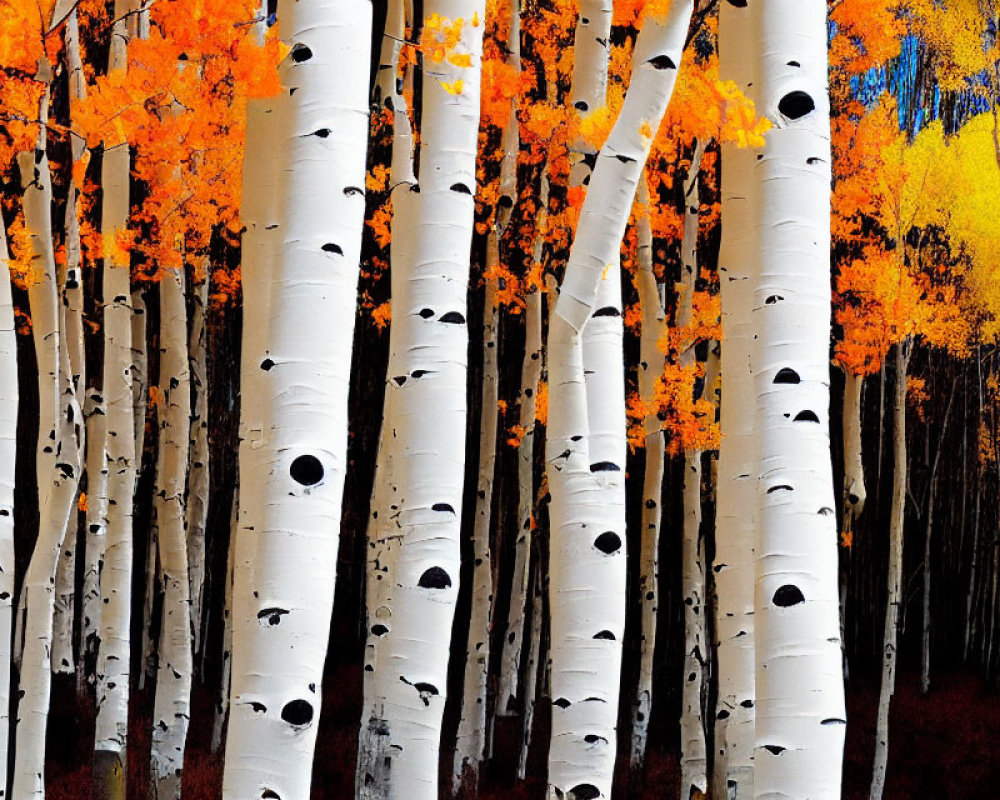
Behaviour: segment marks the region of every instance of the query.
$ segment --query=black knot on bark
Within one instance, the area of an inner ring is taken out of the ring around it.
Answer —
[[[570,707],[570,702],[567,698],[560,697],[552,702],[552,705],[564,709]]]
[[[380,637],[385,635],[389,631],[388,627],[380,623],[379,623],[372,626],[371,631],[372,635]]]
[[[611,554],[620,549],[622,542],[618,534],[612,531],[608,531],[599,535],[594,541],[594,545],[597,549],[606,554]]]
[[[580,100],[574,103],[574,108],[582,112],[586,112],[589,108],[588,102]]]
[[[816,413],[810,410],[804,410],[795,415],[794,421],[799,422],[805,421],[806,422],[810,422],[819,423],[820,421]]]
[[[450,190],[461,194],[472,195],[472,192],[468,185],[459,182],[449,186]]]
[[[764,745],[763,748],[773,755],[779,755],[787,749],[778,745]]]
[[[455,511],[452,505],[447,503],[437,503],[432,506],[432,510],[435,511],[455,513]]]
[[[333,243],[325,243],[321,249],[325,252],[336,254],[343,255],[343,251],[341,247],[337,244]]]
[[[786,367],[778,371],[773,381],[774,384],[799,384],[801,379],[797,372],[790,368]]]
[[[289,702],[282,708],[281,715],[282,720],[289,724],[300,727],[307,725],[312,721],[314,712],[313,707],[307,700],[302,699],[298,699]]]
[[[773,597],[773,601],[776,606],[783,607],[790,607],[804,602],[805,599],[800,589],[796,585],[788,584],[780,587],[776,590]]]
[[[592,637],[594,639],[599,640],[603,640],[616,641],[616,636],[609,630],[601,630]]]
[[[290,469],[290,474],[293,480],[302,485],[311,486],[320,482],[324,476],[324,469],[322,464],[319,459],[312,455],[307,454],[297,457],[292,463]]]
[[[451,587],[452,583],[450,577],[446,571],[440,567],[435,566],[428,569],[421,575],[418,581],[418,586],[422,588],[437,589],[445,589]]]
[[[790,120],[798,120],[812,112],[815,108],[815,103],[810,95],[803,91],[796,90],[787,94],[779,100],[778,108],[779,112],[785,117]]]
[[[600,792],[593,784],[579,784],[571,789],[568,797],[574,800],[594,800],[602,795]]]
[[[610,307],[603,307],[597,310],[593,313],[593,317],[620,317],[621,313],[617,308],[609,306]]]
[[[651,64],[656,70],[672,69],[677,69],[675,62],[667,54],[662,54],[649,60],[647,63]]]
[[[593,472],[604,472],[602,471],[616,472],[620,471],[620,467],[616,464],[606,461],[602,461],[590,465],[590,471]]]
[[[439,322],[450,324],[465,324],[465,317],[460,312],[452,311],[445,314],[439,318]]]
[[[344,196],[364,196],[364,190],[359,187],[353,186],[346,186],[343,190]]]
[[[425,319],[432,317],[434,314],[433,310],[429,308],[424,308],[420,310],[419,315],[420,316]]]
[[[296,63],[302,63],[312,58],[313,54],[310,48],[303,44],[296,44],[291,51],[291,58]]]

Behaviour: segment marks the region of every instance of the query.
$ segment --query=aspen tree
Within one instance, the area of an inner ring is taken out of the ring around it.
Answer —
[[[640,214],[637,226],[638,242],[638,266],[637,285],[642,316],[640,346],[639,393],[646,410],[643,421],[645,461],[642,497],[640,554],[638,584],[641,612],[639,677],[633,702],[631,726],[630,770],[635,777],[641,774],[648,741],[648,728],[652,707],[653,671],[658,603],[658,557],[661,514],[662,487],[665,464],[665,444],[664,433],[655,412],[654,400],[657,381],[664,371],[666,356],[660,349],[659,342],[666,326],[666,316],[653,264],[653,236],[649,216],[651,202],[645,174],[639,183],[637,199],[645,211]]]
[[[184,269],[166,269],[160,280],[160,385],[158,465],[159,486],[158,545],[162,576],[163,595],[154,706],[150,772],[152,796],[160,800],[179,800],[185,743],[189,721],[192,668],[192,647],[186,527],[185,478],[188,464],[191,405],[191,391],[187,339],[187,318]]]
[[[496,458],[498,410],[498,345],[501,320],[497,303],[498,272],[503,265],[501,242],[508,226],[517,196],[517,158],[519,147],[516,95],[511,102],[510,114],[501,142],[503,150],[496,218],[488,237],[483,332],[483,382],[481,410],[480,458],[474,518],[472,608],[467,643],[461,712],[454,758],[453,792],[470,796],[477,794],[480,763],[487,753],[487,689],[494,590],[491,554],[491,511]],[[520,73],[520,0],[513,0],[507,47],[509,65],[516,73]]]
[[[8,249],[4,225],[0,221],[0,786],[8,787],[8,750],[10,731],[10,676],[15,568],[14,533],[14,496],[17,422],[19,402],[16,337],[8,260]]]
[[[40,57],[36,76],[45,86],[39,108],[39,134],[34,150],[17,155],[22,184],[25,225],[30,233],[33,274],[28,289],[38,373],[39,408],[36,462],[39,516],[37,536],[22,586],[23,634],[17,718],[17,743],[12,789],[14,797],[44,798],[45,744],[51,681],[51,655],[56,576],[60,551],[77,488],[80,468],[77,434],[82,417],[69,374],[69,357],[62,336],[62,312],[53,245],[51,212],[52,182],[46,151],[49,113],[51,69],[47,57]]]
[[[485,10],[484,0],[440,0],[426,3],[422,42],[433,49],[425,55],[418,183],[393,196],[394,214],[407,214],[413,223],[394,233],[393,248],[406,265],[403,276],[397,276],[393,259],[393,318],[391,336],[405,345],[387,373],[387,392],[394,394],[391,416],[384,421],[396,438],[389,488],[394,505],[398,505],[398,544],[391,589],[391,621],[378,648],[373,690],[375,714],[363,724],[358,780],[368,786],[361,796],[396,798],[438,798],[438,764],[442,714],[446,698],[448,657],[460,562],[459,540],[464,470],[467,353],[466,298],[474,217],[474,195],[480,100],[480,67]]]
[[[239,523],[239,487],[238,478],[234,488],[230,512],[229,543],[227,554],[224,592],[223,625],[220,664],[220,673],[210,746],[210,752],[217,753],[222,746],[224,729],[228,717],[231,671],[234,565],[235,567],[235,548]]]
[[[682,593],[684,599],[684,666],[682,676],[681,747],[681,798],[707,794],[707,759],[702,702],[708,652],[706,638],[705,549],[701,529],[702,450],[689,447],[684,454],[683,483]],[[696,141],[684,185],[684,214],[682,246],[682,259],[677,326],[682,327],[691,324],[693,313],[693,300],[699,278],[698,241],[700,214],[700,197],[698,184],[704,145]],[[693,342],[681,355],[681,365],[690,366],[695,358]]]
[[[843,411],[844,483],[844,516],[842,528],[844,532],[851,532],[855,523],[863,511],[867,495],[865,485],[862,452],[862,432],[861,417],[864,376],[849,368],[844,368],[845,381]]]
[[[269,312],[273,319],[265,341],[266,355],[245,350],[244,358],[264,374],[250,386],[260,394],[242,396],[245,406],[259,403],[265,408],[248,410],[244,425],[262,422],[260,454],[243,459],[253,440],[241,447],[241,497],[260,495],[251,506],[252,531],[240,527],[235,570],[231,707],[222,796],[233,800],[272,794],[288,798],[308,796],[333,595],[347,447],[347,405],[363,218],[368,122],[367,84],[372,18],[371,2],[331,0],[320,4],[281,3],[278,12],[290,50],[280,69],[289,96],[277,102],[276,154],[258,150],[259,158],[280,160],[278,192],[280,251],[275,260]],[[254,194],[263,188],[248,167],[245,189]],[[243,436],[257,435],[252,427]]]
[[[210,279],[210,264],[206,258],[203,269],[204,274],[196,276],[196,284],[191,293],[191,312],[188,353],[192,395],[186,513],[188,562],[194,653],[202,652],[207,624],[207,610],[205,606],[206,558],[206,528],[210,494],[209,429],[206,310]]]
[[[100,645],[97,662],[97,711],[94,774],[95,795],[113,800],[126,797],[126,750],[128,726],[132,564],[132,521],[136,474],[136,457],[132,384],[132,303],[129,256],[117,247],[110,247],[104,261],[102,295],[104,306],[104,346],[103,391],[106,404],[106,452],[108,475],[108,508],[104,563],[99,577],[101,594]],[[129,147],[126,141],[106,141],[102,165],[102,220],[104,241],[110,245],[126,229],[129,215]],[[108,69],[109,73],[126,70],[129,32],[126,21],[131,5],[129,0],[116,0]]]
[[[753,798],[754,718],[754,595],[753,552],[755,532],[755,467],[754,410],[750,400],[753,389],[750,370],[752,288],[756,274],[752,218],[754,203],[752,199],[754,152],[723,141],[721,190],[722,230],[719,257],[722,337],[721,362],[722,391],[720,424],[723,434],[718,461],[717,506],[713,572],[715,585],[715,649],[718,686],[714,736],[715,749],[713,791],[716,796],[742,800]],[[720,4],[719,41],[719,69],[722,80],[734,80],[745,96],[755,98],[751,20],[757,12],[755,4],[724,2]]]
[[[827,53],[827,4],[818,0],[771,0],[762,6],[754,28],[761,110],[775,125],[754,168],[757,216],[756,238],[761,268],[750,317],[755,335],[751,363],[757,404],[754,427],[760,446],[758,481],[759,538],[755,558],[756,735],[754,797],[840,798],[845,719],[838,597],[836,521],[829,437],[830,243],[830,195],[831,163]]]
[[[616,274],[618,251],[652,139],[666,109],[675,81],[693,9],[692,2],[674,2],[666,13],[649,13],[636,42],[630,89],[617,122],[598,157],[581,213],[565,276],[549,327],[549,420],[546,459],[551,492],[550,576],[552,731],[549,758],[549,797],[610,798],[614,765],[621,642],[624,626],[624,492],[619,503],[608,503],[609,488],[624,472],[623,455],[610,435],[609,410],[589,399],[584,374],[583,332],[597,312],[605,270]],[[588,412],[609,416],[588,421]],[[596,434],[593,448],[588,434]]]
[[[363,671],[363,700],[356,769],[356,794],[360,797],[379,796],[384,787],[370,785],[368,765],[379,758],[387,737],[380,732],[380,701],[375,684],[378,656],[383,638],[392,625],[392,592],[394,587],[395,561],[398,544],[398,505],[393,477],[399,444],[391,426],[396,395],[391,377],[406,369],[398,364],[403,350],[408,346],[397,325],[391,324],[390,329],[386,385],[369,520],[366,532],[365,612],[367,628]],[[392,232],[399,234],[390,245],[391,276],[394,286],[407,283],[412,265],[409,251],[403,247],[405,232],[413,223],[410,215],[414,207],[406,198],[416,184],[414,173],[414,138],[406,97],[413,89],[414,67],[410,66],[403,79],[392,84],[391,108],[393,121],[391,165]],[[394,50],[393,57],[399,60],[399,50]]]
[[[894,693],[898,648],[900,606],[902,602],[904,528],[907,481],[906,407],[907,373],[911,351],[911,341],[909,337],[896,344],[894,359],[895,375],[892,404],[893,418],[893,477],[889,535],[889,554],[886,610],[884,623],[881,684],[877,717],[873,775],[869,794],[870,800],[880,800],[884,791],[888,761],[889,714],[891,699]]]

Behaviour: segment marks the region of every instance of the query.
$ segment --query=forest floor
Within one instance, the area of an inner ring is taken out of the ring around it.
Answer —
[[[997,800],[1000,783],[1000,695],[985,689],[981,680],[962,673],[939,674],[928,697],[920,696],[918,675],[901,674],[892,706],[889,772],[884,800]],[[348,800],[352,797],[360,684],[355,668],[344,664],[327,679],[314,772],[312,800]],[[75,698],[71,679],[55,676],[49,732],[48,796],[50,800],[84,800],[91,797],[89,754],[92,750],[93,708],[81,708]],[[844,800],[868,798],[878,693],[878,681],[861,679],[851,682],[848,695],[848,731],[845,762]],[[209,752],[213,711],[206,693],[197,691],[184,772],[183,800],[219,800],[222,758]],[[498,730],[494,764],[484,773],[482,800],[542,800],[545,790],[544,780],[538,777],[521,784],[513,779],[516,762],[515,729]],[[676,797],[679,777],[676,758],[663,743],[675,739],[662,723],[650,738],[654,745],[640,789],[626,791],[623,769],[616,797],[649,800]],[[130,800],[146,800],[152,691],[138,693],[132,730],[146,733],[135,738],[129,752]],[[544,730],[540,729],[528,774],[544,777]],[[547,724],[540,713],[540,728]]]

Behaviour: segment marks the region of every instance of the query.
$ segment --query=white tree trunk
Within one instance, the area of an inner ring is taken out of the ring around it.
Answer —
[[[210,470],[208,432],[209,433],[206,309],[210,279],[211,264],[206,258],[204,276],[192,291],[192,308],[189,341],[189,359],[192,396],[186,514],[188,561],[190,582],[191,615],[193,634],[193,651],[199,654],[204,646],[204,635],[207,625],[207,613],[204,609],[206,568],[206,528],[209,504]]]
[[[705,548],[701,530],[702,451],[690,448],[685,454],[683,477],[682,589],[684,600],[684,667],[682,677],[681,745],[681,799],[685,800],[700,793],[707,794],[707,757],[702,703],[708,653],[706,638]],[[686,326],[692,322],[694,294],[699,276],[698,253],[698,239],[700,216],[700,197],[698,183],[704,146],[696,140],[684,187],[685,208],[683,228],[681,281],[678,286],[678,303],[677,326]],[[691,367],[695,359],[694,341],[680,356],[682,365]],[[696,391],[694,401],[701,399]]]
[[[494,591],[491,552],[491,513],[496,458],[498,413],[498,346],[500,321],[496,298],[498,271],[502,265],[501,245],[517,196],[517,158],[520,144],[516,99],[512,100],[508,123],[503,132],[502,150],[496,218],[487,242],[483,336],[483,381],[479,448],[480,458],[474,519],[472,608],[467,643],[461,712],[455,751],[452,786],[454,794],[473,797],[478,793],[480,763],[486,757],[488,748],[487,694]],[[520,0],[511,3],[511,15],[507,48],[509,65],[515,73],[520,73]]]
[[[866,492],[864,480],[861,419],[863,375],[857,375],[849,369],[844,370],[845,381],[843,415],[844,476],[844,517],[843,528],[845,532],[852,531],[854,524],[863,511],[866,499]]]
[[[715,713],[713,793],[724,800],[750,800],[753,796],[753,772],[755,711],[754,662],[754,580],[753,553],[756,531],[755,497],[757,452],[754,435],[753,383],[749,365],[752,336],[750,314],[757,271],[752,226],[754,204],[752,200],[754,152],[723,142],[721,199],[723,225],[719,256],[722,338],[721,361],[722,391],[720,424],[722,435],[718,464],[714,575],[715,587],[715,645],[718,691]],[[719,50],[720,78],[735,81],[746,96],[753,98],[755,86],[752,52],[752,5],[725,2],[720,5]]]
[[[25,224],[30,233],[35,277],[28,290],[38,371],[39,413],[36,459],[39,518],[37,536],[23,584],[22,596],[25,608],[23,649],[21,658],[17,726],[17,750],[14,764],[13,797],[44,798],[45,743],[51,684],[51,652],[53,633],[54,589],[60,551],[76,492],[80,470],[77,428],[83,421],[70,376],[68,352],[61,338],[61,305],[53,246],[51,217],[52,183],[46,151],[48,127],[41,125],[35,151],[19,154],[18,163],[22,181]],[[47,85],[51,75],[46,57],[39,61],[38,78]],[[39,119],[48,122],[49,96],[47,88],[40,104]]]
[[[94,778],[96,796],[117,800],[125,797],[128,718],[132,565],[132,520],[136,473],[136,456],[132,383],[132,319],[129,263],[105,257],[103,273],[104,333],[103,391],[106,404],[106,451],[108,474],[108,507],[104,565],[100,577],[101,606],[100,623],[100,649],[97,661],[97,709]],[[102,166],[103,203],[102,220],[105,239],[111,239],[126,228],[129,215],[129,184],[130,162],[128,144],[123,142],[106,142]],[[109,72],[126,69],[127,29],[124,16],[131,9],[128,0],[115,0],[115,19],[109,61]]]
[[[185,742],[189,723],[192,668],[192,645],[186,529],[186,476],[188,464],[191,409],[191,392],[187,337],[187,318],[184,269],[167,269],[160,280],[160,386],[161,402],[158,415],[159,435],[158,457],[158,548],[162,574],[163,596],[153,717],[150,777],[152,796],[160,800],[179,800]]]
[[[85,407],[87,495],[85,554],[81,600],[81,639],[83,644],[79,666],[83,671],[83,679],[92,687],[94,682],[96,661],[99,648],[99,633],[101,625],[101,601],[100,578],[104,563],[108,508],[108,465],[105,446],[106,432],[106,409],[101,390],[93,385],[88,387]]]
[[[563,284],[549,327],[549,420],[546,460],[551,492],[550,580],[552,731],[549,759],[549,797],[610,798],[615,759],[617,710],[625,610],[624,418],[618,431],[617,399],[595,397],[584,376],[584,327],[613,314],[598,313],[617,280],[618,251],[652,139],[641,132],[658,127],[672,92],[692,12],[692,2],[675,2],[664,18],[648,17],[636,42],[630,90],[620,115],[597,160],[580,217]],[[620,344],[615,343],[618,373],[622,371]]]
[[[648,404],[643,421],[645,458],[642,499],[639,571],[640,627],[640,654],[638,682],[633,700],[630,755],[630,770],[635,777],[641,775],[646,753],[653,689],[653,659],[655,650],[658,601],[658,557],[661,516],[662,485],[665,467],[664,434],[653,407],[657,383],[664,371],[665,355],[658,344],[665,328],[665,313],[653,265],[653,236],[648,213],[643,213],[638,220],[638,273],[636,279],[642,317],[640,345],[639,390],[641,402]],[[647,182],[644,175],[639,184],[637,198],[640,205],[649,210],[650,199]]]
[[[827,82],[827,5],[819,0],[772,0],[762,7],[756,28],[760,109],[774,124],[755,168],[758,251],[762,270],[750,317],[756,335],[751,360],[757,402],[755,432],[761,448],[758,490],[760,533],[755,558],[756,696],[755,797],[839,798],[846,722],[839,622],[837,533],[829,435],[830,249],[830,133]]]
[[[132,374],[132,391],[134,408],[133,415],[136,461],[136,482],[142,467],[146,430],[148,398],[147,312],[143,286],[136,286],[131,290],[132,301],[130,370]]]
[[[0,787],[8,786],[8,749],[10,730],[10,680],[14,582],[15,578],[14,524],[14,495],[18,406],[19,400],[16,338],[8,259],[8,251],[4,226],[0,221]]]
[[[240,527],[234,590],[232,690],[222,796],[242,800],[265,791],[288,799],[309,795],[327,641],[333,601],[347,445],[347,406],[363,220],[368,124],[368,82],[372,10],[370,1],[330,0],[315,4],[282,3],[278,11],[290,50],[280,69],[290,96],[276,101],[278,135],[274,153],[257,151],[252,155],[280,161],[278,189],[280,252],[272,280],[267,355],[246,351],[244,357],[264,375],[242,391],[259,390],[257,397],[243,396],[248,410],[246,424],[262,424],[261,454],[243,459],[253,440],[241,447],[241,497],[260,495],[249,515],[253,531]],[[248,168],[244,184],[251,194],[263,191],[271,179]],[[253,427],[243,433],[253,439]]]
[[[359,772],[363,798],[438,798],[438,763],[442,715],[446,699],[448,656],[459,574],[459,543],[465,452],[467,355],[466,296],[474,218],[475,173],[480,101],[480,65],[485,9],[484,0],[438,0],[424,4],[425,16],[438,15],[458,36],[455,53],[471,57],[466,68],[447,61],[426,65],[423,95],[419,185],[393,195],[394,213],[407,215],[413,224],[393,232],[393,304],[392,343],[405,343],[387,373],[387,392],[394,394],[391,416],[384,421],[395,437],[396,457],[389,484],[399,539],[391,590],[391,626],[384,632],[375,663],[372,716],[362,724]]]
[[[884,627],[882,676],[877,719],[873,776],[870,791],[870,800],[880,800],[884,789],[888,758],[889,713],[891,700],[895,687],[900,604],[902,599],[904,527],[907,474],[906,415],[906,389],[910,344],[908,340],[897,344],[895,354],[895,381],[893,399],[893,485],[889,535],[889,556],[886,611]]]

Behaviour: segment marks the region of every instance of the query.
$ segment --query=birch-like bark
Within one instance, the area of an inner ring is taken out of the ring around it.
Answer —
[[[260,495],[253,529],[238,546],[234,593],[232,690],[222,796],[236,800],[270,794],[285,798],[308,797],[333,599],[347,446],[347,405],[363,221],[368,125],[368,82],[372,13],[371,2],[328,0],[316,4],[280,3],[278,12],[290,49],[280,71],[289,93],[277,103],[278,136],[274,153],[262,152],[259,156],[280,161],[278,190],[280,253],[273,276],[266,358],[257,361],[251,351],[244,356],[262,372],[256,399],[244,394],[244,403],[261,403],[264,429],[261,456],[248,459],[240,480],[243,497]],[[265,188],[247,181],[250,193]]]
[[[750,800],[753,796],[753,771],[755,714],[754,657],[754,573],[753,558],[756,530],[756,449],[754,433],[753,383],[749,364],[753,333],[750,316],[757,273],[752,222],[754,205],[752,197],[754,153],[730,143],[721,144],[723,167],[721,185],[722,230],[719,257],[722,337],[721,362],[722,387],[720,426],[723,433],[718,460],[717,507],[713,572],[715,587],[715,647],[718,690],[715,710],[713,795],[728,800]],[[719,39],[719,67],[721,79],[735,81],[746,97],[755,97],[752,25],[753,5],[724,2],[720,6]]]
[[[81,597],[81,639],[83,644],[79,666],[82,671],[82,680],[92,688],[95,680],[96,661],[99,649],[99,632],[101,628],[101,601],[100,578],[104,563],[108,510],[108,483],[109,473],[106,455],[106,408],[100,387],[91,384],[87,390],[84,412],[86,430],[86,448],[87,502],[83,578]]]
[[[639,570],[640,628],[640,654],[638,682],[633,700],[630,755],[630,771],[633,776],[640,776],[644,765],[653,695],[653,660],[655,648],[659,582],[658,557],[661,514],[662,487],[665,465],[664,434],[654,408],[656,384],[665,369],[665,356],[658,345],[667,321],[653,264],[653,235],[648,213],[643,213],[638,220],[638,263],[637,286],[642,317],[640,342],[639,393],[646,412],[643,419],[645,460],[642,499]],[[650,210],[650,200],[647,182],[644,175],[639,184],[638,199],[641,206]]]
[[[762,270],[750,314],[755,335],[751,364],[757,401],[755,432],[760,448],[758,491],[760,530],[755,558],[756,694],[755,797],[840,798],[844,735],[846,726],[839,616],[837,533],[829,436],[830,246],[830,130],[827,79],[827,5],[819,0],[770,0],[761,7],[755,32],[761,112],[773,122],[761,158],[755,162],[757,245]]]
[[[895,684],[900,605],[902,601],[904,523],[907,476],[906,415],[906,395],[907,373],[911,343],[907,339],[895,347],[895,383],[893,393],[893,481],[889,536],[889,557],[886,613],[884,627],[882,675],[876,727],[875,755],[872,781],[870,789],[870,800],[880,800],[884,790],[888,758],[889,711]]]
[[[37,536],[24,579],[22,595],[25,611],[17,717],[17,741],[12,788],[14,798],[44,798],[45,745],[50,694],[55,580],[61,547],[77,489],[80,469],[77,429],[83,420],[69,373],[69,356],[62,338],[61,302],[53,247],[51,213],[52,185],[47,153],[47,125],[41,123],[35,150],[17,156],[22,183],[25,224],[31,236],[33,279],[28,290],[38,374],[39,408],[36,460],[39,518]],[[39,108],[39,120],[48,121],[50,67],[46,56],[40,60],[37,76],[46,86]]]
[[[496,459],[498,412],[498,352],[500,319],[496,296],[498,272],[502,264],[501,245],[517,196],[517,157],[519,149],[519,136],[516,99],[512,99],[509,119],[502,138],[503,156],[500,169],[499,188],[495,223],[488,236],[483,329],[483,380],[479,450],[480,458],[474,516],[473,547],[472,606],[467,641],[461,712],[455,749],[452,788],[456,795],[474,797],[478,792],[480,764],[487,754],[487,693],[494,590],[491,551],[491,512]],[[507,46],[508,64],[515,73],[520,73],[520,0],[511,3],[511,16]]]
[[[623,484],[624,466],[624,418],[619,432],[610,407],[602,407],[589,392],[584,372],[584,326],[601,319],[602,292],[613,291],[618,271],[611,266],[611,279],[602,280],[611,265],[618,265],[618,252],[652,140],[641,135],[646,126],[656,131],[671,96],[693,8],[692,2],[674,2],[663,18],[648,15],[636,43],[630,88],[618,120],[596,160],[561,289],[549,327],[549,418],[546,459],[551,495],[550,583],[552,728],[549,758],[548,797],[610,798],[614,767],[625,598],[625,512]],[[622,369],[620,345],[616,344],[619,373]]]
[[[526,662],[523,717],[517,776],[522,781],[527,777],[527,763],[533,735],[534,712],[539,692],[539,667],[541,659],[541,633],[543,621],[544,599],[544,588],[541,573],[541,546],[536,537],[532,537],[532,553],[528,556],[532,569],[530,601],[531,601],[529,641]]]
[[[188,565],[187,559],[185,481],[188,463],[191,408],[191,392],[187,337],[187,317],[184,269],[169,269],[160,279],[160,388],[158,464],[159,489],[158,546],[162,577],[163,595],[154,706],[150,770],[151,794],[157,800],[179,800],[185,743],[189,721],[192,668],[192,647]]]
[[[9,256],[4,225],[0,221],[0,787],[8,787],[8,750],[10,730],[10,675],[12,650],[13,604],[15,572],[14,530],[14,496],[18,407],[19,403],[16,337],[8,260]]]
[[[682,676],[681,749],[681,798],[695,797],[708,791],[706,746],[702,702],[707,663],[706,631],[705,552],[701,526],[702,451],[690,448],[685,453],[683,480],[682,591],[684,599],[684,664]],[[698,243],[700,213],[699,174],[704,145],[696,141],[684,187],[685,206],[683,227],[681,280],[678,286],[678,303],[677,326],[686,326],[692,322],[694,294],[699,276]],[[695,360],[694,342],[680,356],[681,364],[690,368]],[[701,399],[696,389],[694,400]]]
[[[126,789],[126,754],[128,723],[132,564],[133,549],[132,530],[133,499],[136,479],[136,455],[132,382],[132,306],[130,286],[130,264],[114,254],[104,260],[102,297],[104,304],[104,349],[103,388],[106,405],[106,451],[108,474],[108,509],[103,570],[100,575],[101,608],[100,623],[100,648],[97,661],[97,714],[95,744],[94,784],[96,796],[113,800],[124,800]],[[112,240],[128,226],[130,163],[128,142],[106,142],[102,166],[102,224],[105,237]],[[109,73],[126,70],[128,32],[125,18],[131,7],[130,0],[116,0],[114,25],[109,56]]]
[[[209,505],[210,469],[208,436],[209,432],[206,310],[210,278],[210,264],[206,258],[204,275],[191,292],[192,298],[188,353],[192,394],[186,514],[188,561],[193,639],[193,653],[202,652],[207,624],[207,612],[204,608],[206,568],[206,529]]]
[[[146,432],[148,397],[147,311],[143,286],[133,286],[131,291],[132,301],[130,370],[132,374],[133,416],[136,460],[136,482],[142,467]]]
[[[481,0],[437,0],[423,4],[425,16],[437,14],[458,38],[453,52],[470,57],[466,68],[446,60],[424,64],[419,184],[393,195],[394,213],[408,215],[413,224],[393,232],[393,318],[390,349],[400,355],[391,362],[386,384],[393,412],[383,425],[392,427],[396,453],[389,489],[392,505],[398,505],[398,547],[391,590],[391,624],[381,637],[374,676],[372,717],[362,723],[359,771],[362,797],[423,800],[438,797],[438,763],[442,715],[446,698],[448,657],[460,562],[459,543],[465,453],[467,353],[466,298],[474,217],[475,172],[480,102],[480,70],[485,3]],[[401,275],[396,274],[397,257],[405,267]]]

